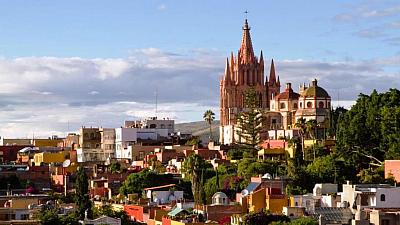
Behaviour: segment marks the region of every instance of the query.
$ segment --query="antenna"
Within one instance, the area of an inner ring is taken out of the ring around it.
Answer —
[[[155,97],[155,115],[157,118],[158,106],[158,89],[156,86]]]

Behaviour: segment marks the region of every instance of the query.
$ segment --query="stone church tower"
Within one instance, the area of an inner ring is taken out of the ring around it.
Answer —
[[[235,57],[232,52],[230,58],[227,58],[224,74],[220,81],[220,140],[221,144],[229,144],[234,143],[235,137],[235,127],[237,119],[237,115],[244,110],[244,97],[246,90],[253,87],[257,93],[260,111],[267,111],[269,108],[270,100],[280,93],[280,85],[279,76],[276,78],[274,63],[272,59],[271,65],[269,82],[264,76],[264,60],[262,50],[259,59],[255,56],[253,49],[250,33],[250,29],[246,18],[243,30],[241,45],[236,57]]]

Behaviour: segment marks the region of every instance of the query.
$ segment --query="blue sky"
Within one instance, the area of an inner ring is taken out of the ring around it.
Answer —
[[[400,13],[394,11],[393,15],[377,16],[362,14],[378,10],[384,10],[390,7],[395,7],[395,2],[367,1],[219,1],[104,1],[87,0],[83,1],[16,0],[12,1],[3,1],[0,11],[0,25],[1,29],[0,48],[2,56],[18,57],[22,56],[99,57],[128,57],[132,50],[146,48],[158,48],[166,51],[183,52],[193,49],[215,49],[222,52],[228,52],[236,49],[240,39],[240,26],[243,22],[245,9],[249,11],[248,17],[252,30],[254,43],[257,50],[263,49],[268,56],[273,56],[278,59],[294,58],[311,59],[351,59],[358,60],[398,54],[399,50],[381,40],[399,37],[399,29],[382,28],[400,20]],[[368,38],[356,33],[370,30]],[[386,37],[379,38],[381,32],[385,32]],[[380,31],[372,32],[377,26]],[[346,14],[353,17],[345,19]],[[344,16],[341,21],[340,16]]]
[[[202,120],[202,113],[208,108],[218,113],[219,95],[219,80],[224,69],[224,58],[239,49],[245,15],[243,11],[247,10],[254,48],[258,56],[261,49],[267,61],[274,58],[282,82],[292,82],[295,87],[314,78],[330,93],[334,101],[340,105],[351,105],[360,93],[368,94],[374,89],[381,91],[400,87],[400,1],[392,1],[222,1],[138,1],[74,0],[64,1],[22,0],[0,1],[0,100],[0,136],[30,136],[34,132],[39,135],[62,134],[68,131],[66,126],[76,130],[82,125],[110,127],[119,127],[124,120],[154,115],[155,90],[158,89],[159,117],[172,117],[178,122]],[[269,68],[268,62],[265,67],[267,73]]]

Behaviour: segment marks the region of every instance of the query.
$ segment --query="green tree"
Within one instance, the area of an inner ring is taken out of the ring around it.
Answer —
[[[212,122],[214,121],[215,117],[215,113],[213,111],[209,110],[208,110],[204,112],[203,119],[209,124],[210,134],[209,139],[211,142],[212,138]]]
[[[330,121],[331,123],[327,131],[329,137],[334,138],[336,138],[337,135],[336,135],[339,119],[341,117],[345,114],[348,110],[343,107],[338,107],[334,109],[331,109],[330,118],[331,116]]]
[[[92,202],[90,201],[89,194],[89,188],[88,190],[89,185],[88,178],[83,168],[81,167],[80,166],[77,172],[77,175],[75,187],[76,191],[75,202],[77,206],[77,212],[79,219],[84,219],[85,217],[85,212],[87,211],[88,218],[92,218],[92,212],[91,210],[92,206]]]
[[[375,90],[369,95],[360,94],[354,106],[344,114],[338,118],[337,137],[337,152],[357,166],[357,173],[372,166],[379,167],[385,159],[397,159],[400,155],[400,91],[395,89],[391,89],[385,93],[379,93]]]
[[[204,176],[204,168],[201,173],[201,178],[199,186],[199,193],[197,202],[199,202],[204,205],[208,204],[207,203],[207,199],[206,194],[204,187],[205,183]]]
[[[183,165],[183,171],[186,177],[191,180],[192,186],[192,192],[196,203],[201,204],[201,201],[199,197],[200,183],[202,170],[206,168],[206,164],[205,162],[199,155],[195,154],[192,154],[186,158]]]
[[[296,219],[292,221],[289,223],[287,224],[290,225],[318,225],[318,222],[314,219],[310,217],[303,217]]]
[[[317,135],[316,131],[318,124],[316,120],[312,119],[313,120],[308,120],[306,123],[306,128],[307,136],[312,139],[316,139],[316,135]]]
[[[49,225],[60,224],[61,222],[61,220],[58,215],[58,210],[56,209],[45,209],[39,214],[37,219],[39,220],[42,225]]]
[[[117,173],[121,171],[121,164],[118,162],[112,162],[110,165],[110,169],[112,173]]]
[[[289,222],[284,222],[278,221],[280,222],[272,222],[271,225],[318,225],[318,221],[310,217],[300,217],[300,218],[293,220]]]
[[[158,174],[155,172],[148,169],[146,169],[142,171],[137,173],[133,173],[129,175],[125,181],[124,181],[119,190],[120,194],[122,194],[126,196],[133,193],[142,194],[144,188],[163,185],[171,183],[172,177],[170,174]]]
[[[237,121],[237,133],[239,137],[239,144],[250,150],[254,157],[254,155],[256,150],[256,146],[260,143],[260,134],[262,131],[263,116],[261,111],[257,108],[258,104],[258,100],[256,91],[252,88],[245,92],[244,98],[245,110],[241,112],[238,116]]]
[[[245,215],[243,219],[243,224],[246,225],[267,225],[273,222],[290,222],[290,220],[287,216],[283,215],[276,215],[268,213],[264,211],[260,211],[262,212],[250,213]]]
[[[311,177],[314,182],[312,183],[333,183],[335,178],[335,162],[334,158],[330,155],[321,157],[315,159],[312,163],[308,165],[306,171]]]

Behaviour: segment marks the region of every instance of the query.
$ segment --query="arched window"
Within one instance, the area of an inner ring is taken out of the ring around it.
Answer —
[[[385,201],[385,194],[381,194],[380,196],[380,200],[383,201]]]
[[[156,128],[156,124],[150,124],[150,128]]]
[[[300,103],[300,108],[302,108],[302,103]]]
[[[324,108],[324,104],[321,100],[318,105],[319,108]]]
[[[311,102],[307,102],[307,108],[312,108],[312,103]]]
[[[280,107],[281,109],[285,109],[286,108],[285,103],[280,103]]]
[[[294,103],[293,108],[297,109],[298,108],[298,104],[296,103]],[[301,104],[301,103],[300,102],[300,104]]]
[[[327,102],[327,107],[330,108],[330,102]]]

